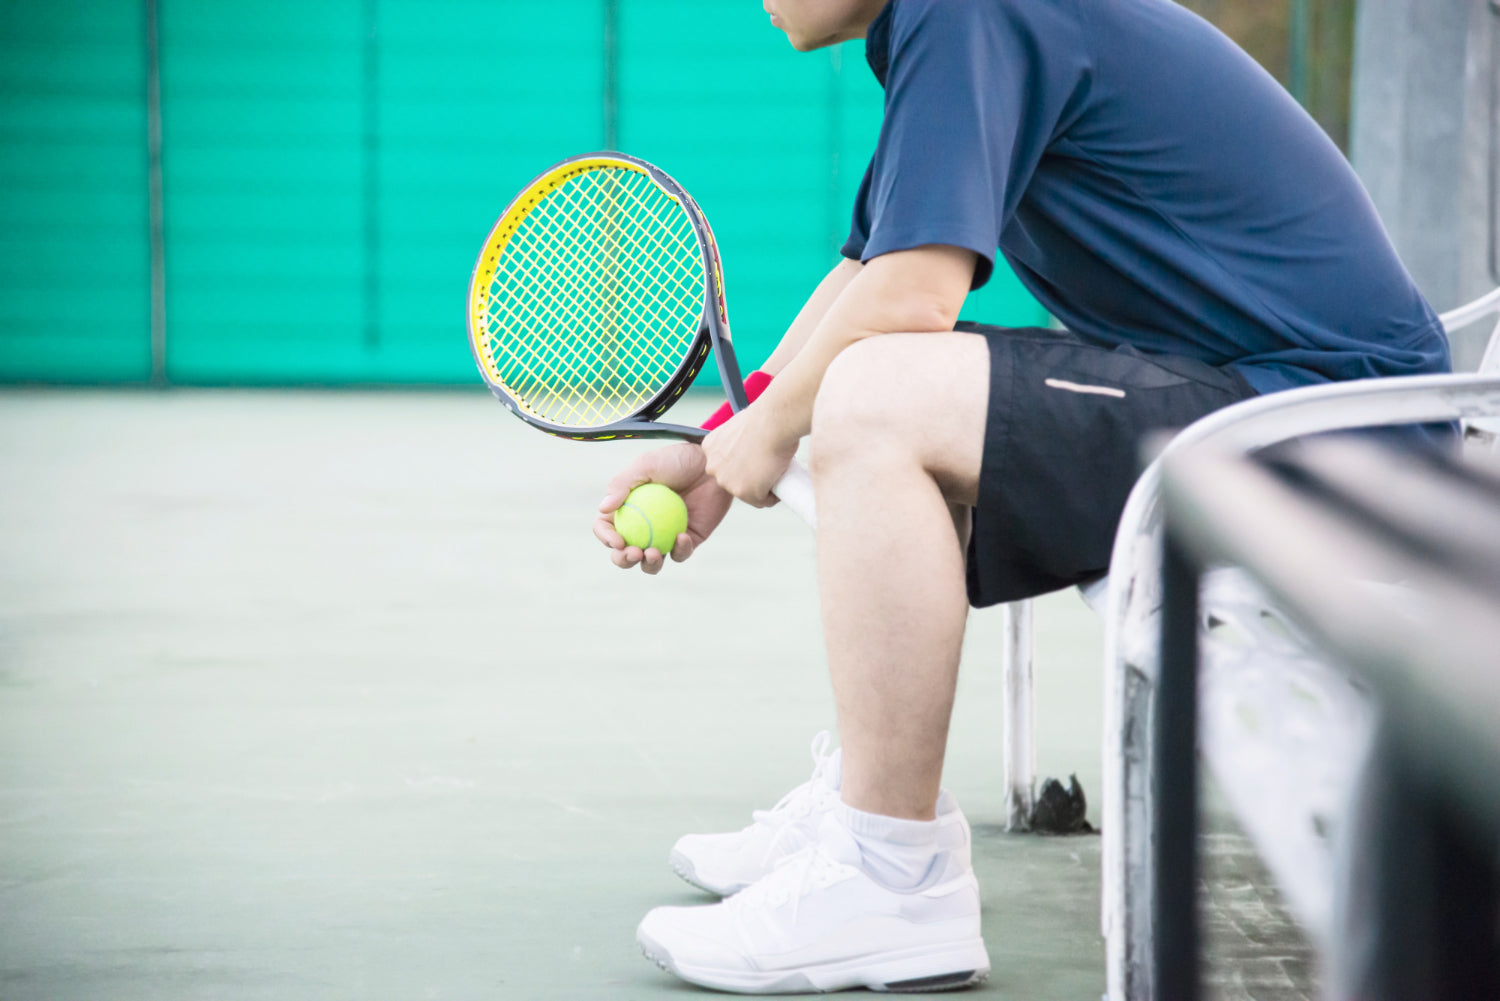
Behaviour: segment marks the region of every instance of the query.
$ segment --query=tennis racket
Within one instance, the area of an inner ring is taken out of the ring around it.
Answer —
[[[681,186],[657,167],[626,154],[601,152],[572,157],[551,167],[525,187],[502,214],[485,241],[471,278],[467,307],[468,338],[477,364],[492,393],[524,422],[549,434],[582,441],[669,437],[698,443],[708,432],[659,420],[696,378],[712,350],[728,404],[736,413],[749,404],[731,341],[719,253],[712,232],[699,207]],[[812,527],[816,525],[813,492],[808,471],[794,459],[773,493]]]

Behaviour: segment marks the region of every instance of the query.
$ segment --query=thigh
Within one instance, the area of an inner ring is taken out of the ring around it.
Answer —
[[[868,451],[879,448],[899,449],[907,453],[935,478],[949,502],[970,506],[978,501],[989,393],[989,348],[984,338],[971,333],[897,334],[867,338],[843,350],[830,366],[819,391],[813,422],[813,460],[832,450]]]
[[[968,568],[970,599],[976,606],[1014,600],[1090,580],[1106,572],[1119,515],[1143,465],[1141,449],[1148,435],[1178,430],[1210,412],[1256,394],[1235,371],[1184,358],[1143,355],[1129,348],[1102,348],[1051,331],[981,328],[991,355],[986,431]]]

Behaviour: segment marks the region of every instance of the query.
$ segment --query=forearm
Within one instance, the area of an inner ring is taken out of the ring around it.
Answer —
[[[772,354],[760,368],[746,377],[744,381],[747,398],[752,402],[756,401],[772,377],[778,374],[803,347],[834,302],[862,267],[860,262],[842,258],[839,263],[822,279],[785,332]],[[705,430],[712,430],[724,425],[733,415],[734,411],[729,403],[725,402],[701,425]]]
[[[848,346],[867,337],[896,332],[917,333],[951,331],[973,273],[974,255],[968,251],[939,245],[888,254],[875,259],[848,280],[793,357],[789,359],[757,405],[769,410],[783,439],[796,440],[810,431],[814,398],[832,360]]]
[[[881,334],[899,332],[933,332],[951,330],[973,277],[975,255],[971,251],[936,245],[885,254],[872,260],[850,278],[769,387],[744,413],[713,431],[703,441],[706,471],[721,488],[736,497],[757,505],[764,504],[795,453],[799,439],[810,431],[813,403],[825,373],[838,354],[857,341]]]
[[[827,273],[807,300],[782,337],[776,348],[761,367],[762,371],[775,376],[781,373],[809,341],[817,327],[844,290],[864,267],[859,261],[841,258],[839,263]]]

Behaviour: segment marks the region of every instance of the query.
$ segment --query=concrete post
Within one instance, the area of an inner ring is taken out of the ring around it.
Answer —
[[[1497,88],[1496,55],[1500,38],[1500,0],[1362,0],[1357,16],[1350,155],[1407,266],[1438,312],[1452,308],[1500,284],[1500,200],[1497,196],[1496,147],[1500,129],[1500,92]],[[1476,368],[1488,331],[1464,331],[1454,338],[1455,367],[1461,370]]]

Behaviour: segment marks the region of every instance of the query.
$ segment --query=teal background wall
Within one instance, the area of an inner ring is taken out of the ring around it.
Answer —
[[[0,379],[123,381],[145,379],[151,364],[143,6],[139,0],[51,0],[0,3]]]
[[[862,42],[812,54],[795,53],[753,0],[267,0],[252,6],[207,0],[12,0],[0,4],[0,380],[146,383],[153,373],[148,152],[148,26],[154,19],[159,73],[165,303],[159,373],[170,384],[471,383],[477,380],[466,346],[461,307],[474,254],[495,217],[520,186],[557,158],[604,146],[611,131],[618,147],[661,164],[695,194],[721,238],[736,345],[747,366],[763,360],[811,288],[836,260],[853,196],[879,129],[881,93],[864,63]],[[1045,323],[1045,316],[1007,274],[967,303],[964,316],[1002,323]]]

